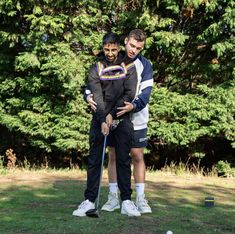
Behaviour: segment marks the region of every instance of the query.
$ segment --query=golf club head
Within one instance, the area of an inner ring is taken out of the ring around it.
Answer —
[[[99,214],[98,209],[91,209],[86,212],[86,216],[94,218],[99,218]]]

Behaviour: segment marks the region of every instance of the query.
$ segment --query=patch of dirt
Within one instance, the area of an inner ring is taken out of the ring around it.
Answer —
[[[182,176],[178,176],[166,173],[158,172],[146,172],[146,189],[150,191],[153,190],[160,189],[162,190],[171,188],[172,189],[176,188],[180,189],[191,190],[197,190],[201,189],[206,186],[209,189],[213,189],[216,187],[217,192],[223,193],[227,189],[228,189],[235,194],[235,179],[231,178],[208,177],[188,175]],[[37,170],[33,171],[21,170],[18,169],[9,171],[7,175],[0,175],[0,181],[2,186],[13,185],[31,185],[35,187],[40,186],[45,183],[51,183],[49,182],[72,180],[86,181],[86,171],[77,170],[61,171],[57,171]],[[106,168],[103,173],[102,183],[108,183],[108,174]],[[132,179],[132,185],[134,185],[134,181]]]
[[[79,171],[74,171],[72,174],[72,171],[65,172],[65,171],[59,172],[61,171],[46,171],[42,170],[38,171],[30,171],[12,170],[6,175],[0,175],[0,179],[1,183],[2,186],[13,185],[11,184],[18,185],[29,185],[35,187],[40,187],[42,184],[54,182],[60,180],[79,180],[81,181],[86,180],[86,176],[85,172]]]

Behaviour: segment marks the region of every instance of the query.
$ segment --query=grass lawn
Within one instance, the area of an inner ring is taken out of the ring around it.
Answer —
[[[72,212],[83,199],[83,194],[86,183],[86,172],[77,170],[59,171],[52,170],[50,171],[43,170],[35,171],[16,170],[0,175],[0,234],[19,233],[25,234],[38,233],[42,234],[79,233],[123,233],[144,234],[150,233],[165,234],[167,230],[172,230],[174,234],[212,234],[216,233],[231,234],[235,234],[235,180],[227,178],[207,177],[189,175],[179,176],[161,172],[148,172],[146,179],[146,195],[153,210],[153,214],[145,214],[140,217],[129,217],[120,214],[119,210],[110,213],[104,211],[100,213],[100,218],[97,219],[85,217],[80,218],[72,216]],[[104,172],[101,195],[101,205],[106,201],[108,190],[107,171]],[[204,206],[204,200],[206,196],[213,196],[215,199],[215,206],[210,208]],[[133,189],[133,201],[135,198],[135,192]]]

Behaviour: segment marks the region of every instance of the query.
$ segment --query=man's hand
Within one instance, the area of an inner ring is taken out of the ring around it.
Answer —
[[[109,127],[108,126],[104,121],[101,125],[101,131],[104,136],[107,136],[109,133]]]
[[[123,115],[128,112],[132,111],[134,107],[132,103],[128,102],[124,102],[125,106],[116,108],[119,110],[121,110],[117,113],[117,117],[119,117]]]
[[[87,97],[87,101],[93,111],[96,112],[97,106],[96,108],[97,104],[94,100],[93,98],[93,94],[89,94]]]
[[[113,118],[111,114],[108,114],[106,117],[106,123],[109,128],[110,128],[113,122]]]

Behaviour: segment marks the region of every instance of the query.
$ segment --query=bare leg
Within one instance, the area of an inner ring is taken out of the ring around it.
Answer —
[[[136,201],[136,205],[140,213],[152,213],[151,207],[148,205],[148,201],[145,198],[144,189],[145,191],[145,180],[146,168],[144,160],[144,148],[132,148],[131,152],[134,169],[133,173],[135,181],[136,193],[137,194]]]
[[[116,161],[115,148],[113,147],[108,147],[109,158],[108,167],[108,171],[109,183],[117,183],[116,165]]]
[[[146,168],[144,160],[144,148],[133,148],[131,149],[131,153],[134,169],[133,173],[134,177],[135,183],[145,183],[145,178]]]
[[[131,149],[131,153],[134,169],[133,173],[134,177],[135,183],[144,183],[145,181],[145,175],[146,169],[144,160],[144,156],[143,151],[144,153],[144,148],[133,148]],[[110,147],[108,148],[109,156],[108,169],[109,183],[115,183],[117,182],[116,169],[116,160],[115,149],[114,147]]]
[[[118,187],[117,180],[116,165],[116,161],[115,148],[113,147],[108,147],[109,159],[108,164],[108,168],[109,186],[109,190],[108,201],[102,206],[102,210],[108,211],[110,212],[120,208],[120,206],[118,196]]]

